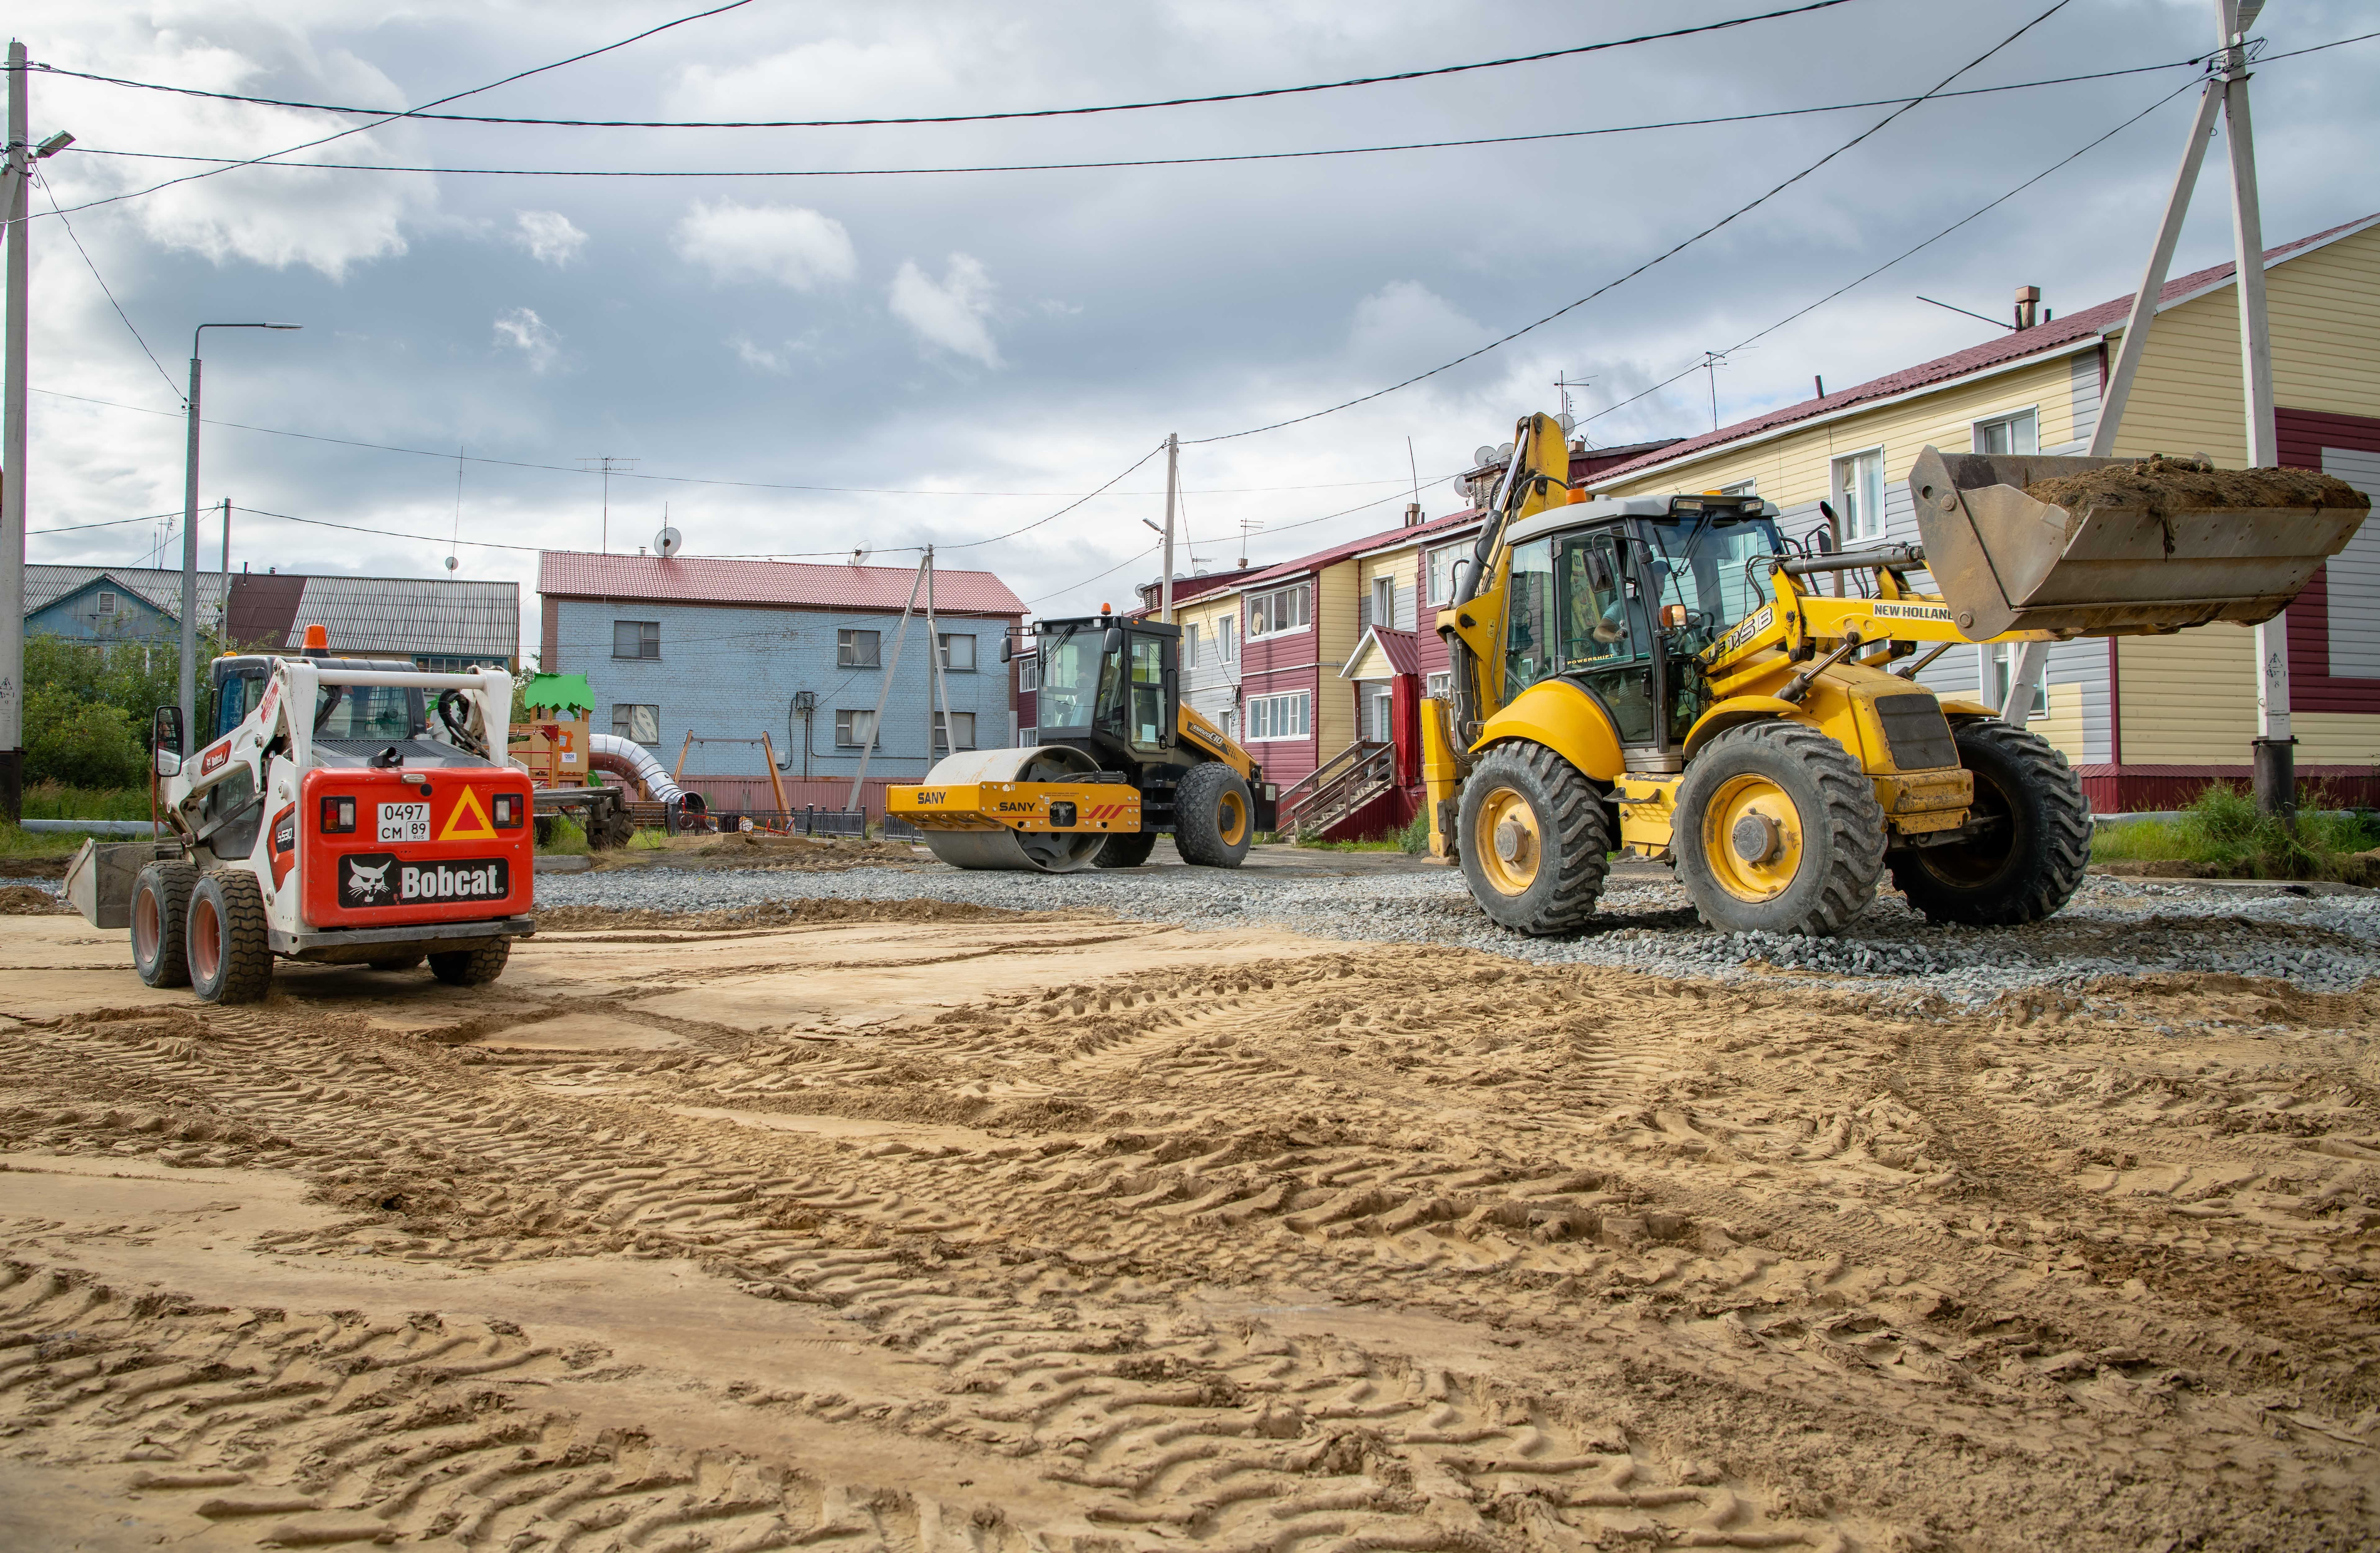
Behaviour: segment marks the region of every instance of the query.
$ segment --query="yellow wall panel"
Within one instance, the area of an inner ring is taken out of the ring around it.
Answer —
[[[2252,630],[2219,624],[2168,636],[2122,637],[2118,650],[2121,755],[2125,765],[2247,765],[2251,759],[2251,742],[2256,734],[2256,662]]]
[[[2070,684],[2049,684],[2044,687],[2048,706],[2047,713],[2032,718],[2027,726],[2061,752],[2070,763],[2079,766],[2084,761],[2085,741],[2082,685]]]
[[[2380,714],[2312,713],[2300,711],[2292,713],[2292,731],[2299,742],[2295,754],[2299,766],[2342,765],[2380,769]]]

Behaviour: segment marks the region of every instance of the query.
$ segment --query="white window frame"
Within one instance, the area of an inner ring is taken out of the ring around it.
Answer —
[[[1985,430],[1990,427],[2014,424],[2022,420],[2030,419],[2033,429],[2033,446],[2029,448],[2011,447],[2010,453],[2014,455],[2038,454],[2040,446],[2039,430],[2040,419],[2038,404],[2019,407],[1976,419],[1971,422],[1971,450],[1976,453],[1985,453]]]
[[[1997,711],[2005,705],[2016,651],[2020,643],[1985,644],[1978,653],[1981,672],[1979,688],[1983,700]],[[2049,712],[2048,682],[2045,664],[2045,673],[2035,682],[2031,718],[2045,717]]]
[[[837,749],[859,749],[867,746],[876,715],[873,709],[837,709],[835,715],[835,741]]]
[[[1725,485],[1719,488],[1718,493],[1723,496],[1738,497],[1757,495],[1757,479],[1755,478]]]
[[[978,747],[976,737],[977,718],[975,711],[953,710],[948,714],[950,729],[963,741],[956,747],[961,750],[972,750]],[[950,740],[945,732],[945,714],[939,708],[931,713],[931,740],[934,752],[939,754],[951,753]]]
[[[614,703],[612,708],[612,733],[641,746],[658,748],[660,742],[659,705],[650,703]],[[637,737],[636,714],[640,711],[650,712],[651,736],[649,740]]]
[[[1249,625],[1248,640],[1266,639],[1310,630],[1312,626],[1312,579],[1308,579],[1249,595],[1245,605]],[[1262,611],[1269,620],[1275,613],[1270,606],[1272,601],[1293,598],[1297,601],[1293,613],[1300,617],[1295,624],[1259,631],[1254,627],[1260,605],[1268,606]]]
[[[1393,629],[1395,625],[1395,608],[1396,586],[1393,575],[1382,574],[1371,578],[1371,625]]]
[[[1194,669],[1199,666],[1200,639],[1201,628],[1198,623],[1190,623],[1184,625],[1181,649],[1183,669]]]
[[[1228,665],[1237,662],[1239,658],[1240,621],[1237,613],[1220,617],[1216,622],[1218,634],[1219,660],[1221,664]]]
[[[880,629],[862,628],[837,628],[837,667],[847,668],[881,668],[882,633]],[[856,660],[857,640],[861,637],[873,637],[871,655],[868,661],[863,662]]]
[[[1834,456],[1830,464],[1830,482],[1837,510],[1847,525],[1840,537],[1845,548],[1883,539],[1886,533],[1885,462],[1882,443]],[[1852,467],[1864,459],[1874,459],[1876,475],[1875,510],[1872,516],[1858,511],[1860,504],[1848,493],[1844,476]],[[1854,519],[1860,520],[1860,527],[1851,527]]]
[[[1425,679],[1424,697],[1427,698],[1444,700],[1450,696],[1451,676],[1449,670],[1427,674]]]
[[[1020,693],[1038,692],[1038,655],[1026,655],[1017,659],[1018,689]]]
[[[942,669],[946,673],[975,673],[977,668],[977,639],[974,635],[962,633],[938,633],[938,647]],[[958,643],[965,643],[964,652],[966,661],[963,663],[954,661],[953,649]]]
[[[1238,743],[1238,729],[1240,722],[1240,714],[1236,709],[1226,709],[1220,715],[1220,728],[1225,737]]]
[[[1247,737],[1240,742],[1250,744],[1310,739],[1312,692],[1304,690],[1247,698],[1245,704]]]
[[[1458,540],[1429,548],[1425,552],[1423,564],[1423,586],[1428,596],[1427,602],[1432,606],[1445,606],[1452,602],[1456,568],[1473,541]],[[1439,563],[1442,557],[1444,564],[1442,574]]]
[[[118,601],[117,595],[114,590],[103,589],[97,592],[95,599],[95,613],[103,616],[113,616],[118,613]]]
[[[612,657],[618,661],[659,661],[661,657],[661,623],[657,621],[627,620],[615,619]],[[635,627],[637,650],[630,653],[621,653],[621,631],[623,626]]]

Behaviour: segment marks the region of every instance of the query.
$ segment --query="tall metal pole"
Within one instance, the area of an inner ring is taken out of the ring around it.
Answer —
[[[1178,434],[1170,433],[1167,442],[1168,455],[1165,519],[1163,538],[1160,622],[1169,625],[1174,624],[1173,602],[1174,543],[1178,483]]]
[[[906,634],[928,571],[928,562],[922,559],[898,625],[892,660],[883,669],[879,699],[871,717],[869,729],[845,806],[848,810],[860,810],[867,770],[880,733],[881,721],[892,693],[893,681],[905,649]]]
[[[2216,0],[2223,101],[2231,179],[2237,295],[2241,346],[2248,467],[2272,467],[2279,463],[2260,210],[2249,101],[2244,34],[2262,5],[2242,5],[2240,0]],[[2289,816],[2295,810],[2287,611],[2256,626],[2258,733],[2253,744],[2253,789],[2262,812]]]
[[[2219,79],[2210,79],[2204,88],[2168,198],[2155,243],[2105,387],[2088,452],[2092,457],[2112,456],[2112,447],[2154,320],[2156,304],[2168,272],[2225,89]]]
[[[178,702],[184,733],[184,756],[194,750],[197,731],[195,721],[197,637],[197,543],[196,507],[200,454],[200,365],[198,333],[194,331],[187,403],[186,488],[183,521],[183,566]]]
[[[6,334],[5,388],[0,388],[0,816],[12,822],[20,819],[23,750],[23,571],[26,548],[26,417],[29,358],[29,172],[31,154],[25,47],[12,41],[7,55],[8,107],[5,323]]]
[[[945,748],[952,753],[956,753],[954,731],[952,725],[946,666],[935,609],[934,548],[929,544],[924,552],[925,580],[925,605],[929,651],[929,731],[927,766],[929,774],[935,763],[931,737],[932,704],[939,689]]]

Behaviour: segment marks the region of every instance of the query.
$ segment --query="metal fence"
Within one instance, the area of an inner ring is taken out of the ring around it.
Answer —
[[[721,832],[740,831],[747,828],[779,834],[859,839],[866,837],[869,819],[865,810],[827,809],[814,807],[786,811],[743,809],[715,811],[704,818]],[[682,829],[690,828],[691,816],[680,821]]]
[[[881,823],[880,832],[881,838],[890,841],[922,841],[924,832],[911,823],[897,817],[887,815]]]

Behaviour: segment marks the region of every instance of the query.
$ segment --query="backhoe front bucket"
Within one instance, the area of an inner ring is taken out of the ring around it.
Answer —
[[[2098,637],[2168,632],[2218,620],[2260,624],[2285,609],[2325,559],[2342,550],[2368,515],[2370,499],[2335,478],[2295,469],[2214,470],[2193,462],[2033,455],[1948,455],[1928,445],[1913,466],[1909,482],[1928,567],[1962,635],[1979,642],[2016,630]]]

